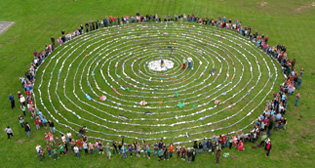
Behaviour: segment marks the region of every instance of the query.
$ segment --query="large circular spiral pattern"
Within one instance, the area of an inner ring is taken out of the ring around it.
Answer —
[[[129,139],[153,141],[163,138],[176,143],[186,143],[215,135],[240,132],[252,125],[260,114],[262,110],[256,110],[265,100],[274,87],[278,75],[276,66],[273,60],[265,54],[252,43],[235,32],[207,26],[184,23],[144,23],[140,24],[110,27],[87,33],[65,43],[50,55],[38,70],[36,83],[37,89],[34,96],[39,109],[43,108],[43,114],[48,113],[60,126],[65,126],[69,130],[77,130],[84,125],[88,127],[89,135],[108,141],[123,136]],[[161,60],[160,59],[173,61],[173,67],[164,71],[155,71],[147,67],[149,62]],[[182,69],[183,59],[187,59],[190,55],[193,59],[191,68]],[[188,132],[190,137],[185,136]]]

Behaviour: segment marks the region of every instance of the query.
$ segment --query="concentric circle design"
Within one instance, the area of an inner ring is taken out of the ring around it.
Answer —
[[[90,136],[108,140],[123,136],[130,139],[153,141],[163,138],[176,143],[185,143],[215,135],[240,132],[252,125],[261,113],[257,108],[261,105],[273,89],[278,76],[277,67],[272,59],[256,48],[254,44],[234,32],[207,26],[184,23],[143,23],[145,24],[128,25],[106,28],[82,35],[66,43],[55,51],[40,67],[37,76],[35,97],[38,105],[56,121],[60,127],[64,126],[71,130],[77,130],[84,125],[88,127]],[[151,69],[148,65],[156,60],[160,67],[167,66],[172,62],[172,67],[164,70]],[[188,57],[192,57],[191,63],[186,62]],[[184,69],[182,60],[186,60]]]

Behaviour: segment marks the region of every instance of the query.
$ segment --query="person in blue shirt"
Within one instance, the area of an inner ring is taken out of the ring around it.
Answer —
[[[14,109],[15,107],[15,103],[14,96],[10,93],[9,99],[11,103],[11,108]]]
[[[122,153],[123,158],[127,158],[126,150],[127,152],[127,150],[125,146],[123,144],[120,150],[121,155]]]
[[[282,116],[279,112],[276,116],[276,119],[277,121],[281,119],[282,117]]]
[[[208,151],[206,150],[207,148],[207,142],[205,138],[204,137],[203,144],[203,151],[206,152]]]
[[[206,145],[207,147],[208,152],[212,151],[211,150],[211,145],[212,147],[211,140],[209,138],[208,141]]]

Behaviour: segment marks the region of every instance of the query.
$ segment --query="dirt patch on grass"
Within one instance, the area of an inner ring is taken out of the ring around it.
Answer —
[[[21,138],[17,140],[16,143],[19,144],[23,143],[25,141]]]
[[[299,12],[303,12],[303,10],[308,9],[312,7],[315,8],[315,2],[311,2],[313,3],[308,3],[299,7],[294,10],[294,12],[301,13]]]
[[[257,1],[257,5],[260,7],[264,8],[268,7],[268,2],[262,1],[258,2]]]

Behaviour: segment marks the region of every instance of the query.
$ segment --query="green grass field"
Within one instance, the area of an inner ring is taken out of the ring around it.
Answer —
[[[245,25],[251,26],[255,31],[269,35],[269,44],[281,43],[287,45],[288,57],[297,59],[296,69],[305,68],[303,79],[300,103],[298,107],[293,106],[294,100],[290,99],[286,116],[288,120],[287,130],[274,133],[271,138],[273,145],[270,158],[266,158],[263,149],[251,149],[252,144],[245,144],[246,151],[240,153],[235,150],[227,151],[232,155],[236,155],[237,159],[224,159],[222,156],[220,166],[233,167],[283,167],[295,167],[299,166],[312,167],[315,159],[313,155],[314,145],[313,139],[315,134],[313,128],[315,119],[311,109],[314,109],[314,73],[313,65],[314,61],[312,57],[315,31],[315,11],[311,1],[251,1],[247,0],[239,1],[219,1],[209,2],[204,0],[192,1],[182,1],[174,0],[162,1],[158,0],[150,2],[133,0],[129,1],[88,1],[84,0],[71,1],[63,1],[59,0],[52,2],[34,0],[30,1],[2,0],[0,4],[0,21],[12,21],[16,22],[10,29],[0,36],[0,60],[1,80],[0,85],[3,90],[0,94],[2,104],[1,129],[4,129],[7,125],[11,126],[15,134],[14,140],[8,143],[5,131],[2,131],[0,144],[2,145],[0,154],[2,167],[39,167],[44,166],[55,167],[66,166],[103,167],[107,166],[114,167],[188,167],[192,166],[207,167],[215,165],[215,156],[210,154],[197,155],[197,161],[190,165],[185,162],[175,159],[159,163],[155,157],[150,160],[143,158],[130,158],[123,160],[117,156],[108,161],[105,156],[94,155],[90,156],[83,156],[79,159],[73,157],[72,153],[68,156],[64,156],[56,161],[50,158],[41,163],[35,151],[36,143],[45,146],[44,131],[35,131],[33,120],[27,119],[32,122],[32,136],[27,138],[25,131],[20,128],[17,117],[21,112],[18,108],[11,110],[8,98],[9,93],[13,93],[18,106],[16,91],[22,90],[18,77],[23,76],[33,57],[33,50],[41,51],[50,40],[50,36],[60,37],[61,28],[68,32],[73,31],[80,24],[107,16],[115,16],[134,15],[138,11],[142,14],[179,14],[183,13],[214,18],[225,16],[233,20],[238,19]],[[278,86],[281,81],[277,81],[274,90],[278,90]],[[265,108],[262,106],[256,110],[261,111]],[[259,115],[258,111],[257,116],[252,116],[250,121]],[[61,127],[62,132],[67,130]],[[65,76],[61,76],[61,81]],[[62,88],[58,92],[62,93]]]

